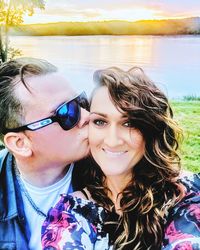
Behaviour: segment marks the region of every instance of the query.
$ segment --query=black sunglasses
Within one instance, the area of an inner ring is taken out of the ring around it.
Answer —
[[[26,130],[29,130],[34,131],[47,126],[55,122],[58,122],[61,127],[65,130],[69,130],[76,126],[80,120],[81,116],[81,107],[87,110],[89,110],[89,103],[86,95],[84,91],[82,93],[71,100],[67,102],[66,102],[57,108],[54,115],[34,122],[28,124],[17,128],[6,128],[3,133],[14,132],[18,132]]]

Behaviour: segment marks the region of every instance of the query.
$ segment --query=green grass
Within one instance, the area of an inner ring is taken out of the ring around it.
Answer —
[[[182,128],[184,132],[184,138],[183,142],[181,146],[181,155],[183,167],[185,169],[194,172],[200,172],[200,100],[197,98],[188,98],[181,101],[171,101],[171,103],[174,113],[174,117],[179,124]],[[1,144],[0,147],[1,149]]]
[[[172,101],[171,104],[174,111],[174,117],[182,128],[184,133],[184,138],[183,142],[181,146],[181,155],[183,167],[185,169],[194,172],[200,172],[200,101],[196,98],[190,99],[192,98],[187,98],[189,99],[184,99],[184,101]],[[185,101],[185,100],[189,100],[190,101]]]

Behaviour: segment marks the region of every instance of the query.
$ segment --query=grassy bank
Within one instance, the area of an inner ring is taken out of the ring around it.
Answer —
[[[172,101],[171,104],[174,111],[174,116],[182,128],[184,132],[184,140],[181,149],[181,156],[183,161],[182,161],[184,169],[186,169],[195,172],[200,172],[200,100],[197,99],[193,101]]]
[[[182,101],[172,101],[171,104],[174,111],[174,116],[175,118],[183,129],[184,133],[184,140],[181,149],[181,153],[182,161],[184,169],[189,170],[195,172],[200,172],[200,100],[196,99],[197,100],[190,101],[186,100]]]

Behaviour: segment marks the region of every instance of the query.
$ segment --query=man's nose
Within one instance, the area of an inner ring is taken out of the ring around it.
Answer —
[[[90,113],[86,110],[82,108],[81,109],[81,116],[80,120],[78,124],[79,129],[80,128],[88,124],[89,122],[89,115]]]

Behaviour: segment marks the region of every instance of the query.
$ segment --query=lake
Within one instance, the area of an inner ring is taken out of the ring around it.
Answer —
[[[94,86],[92,79],[93,71],[111,66],[117,66],[124,69],[128,69],[133,66],[138,66],[142,67],[151,79],[166,93],[169,98],[180,98],[187,95],[193,95],[200,96],[200,36],[195,35],[187,36],[47,36],[40,37],[26,36],[14,36],[10,38],[10,45],[21,50],[23,56],[27,56],[43,58],[57,65],[67,76],[72,83],[79,89],[85,89],[89,94]]]

